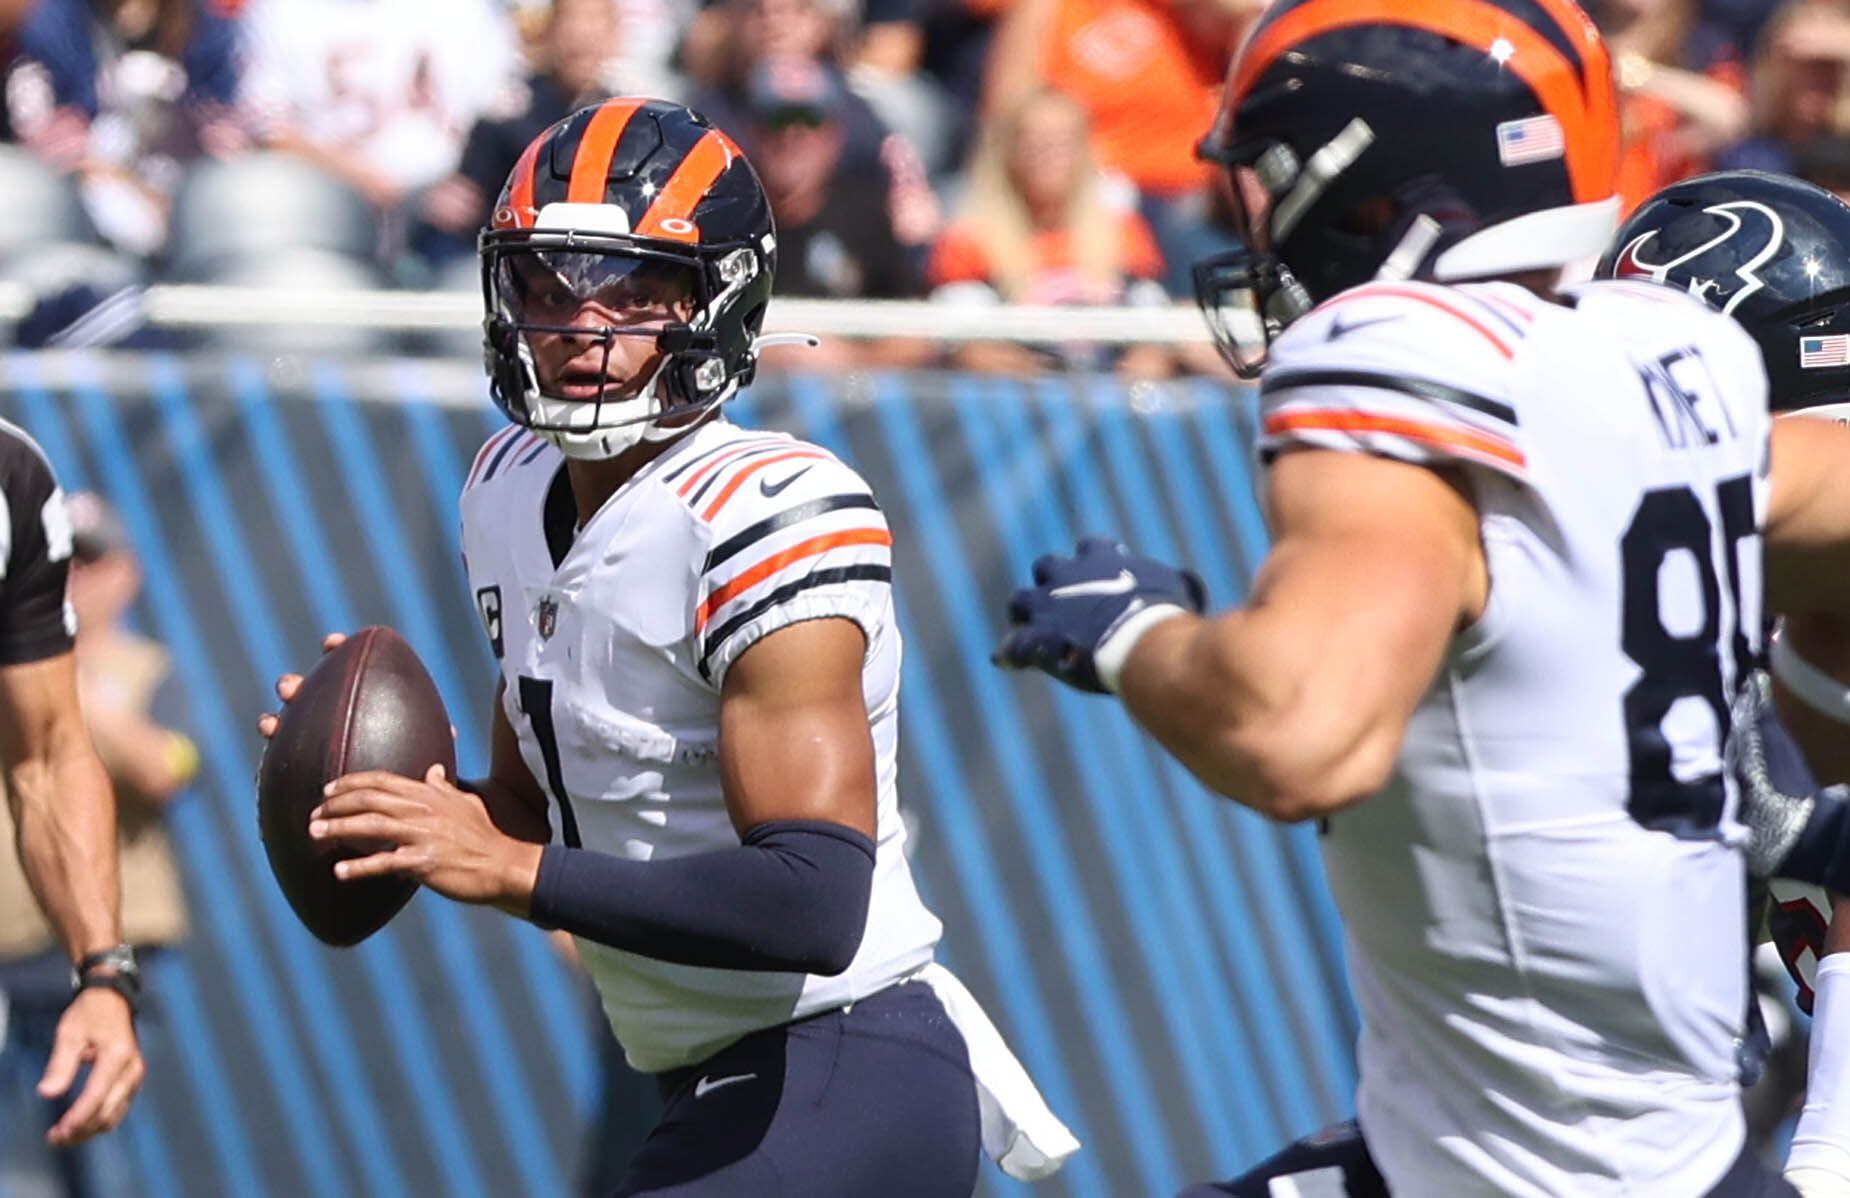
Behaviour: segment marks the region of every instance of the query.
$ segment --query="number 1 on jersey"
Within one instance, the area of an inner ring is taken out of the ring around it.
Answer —
[[[558,804],[561,812],[563,841],[567,847],[583,847],[578,826],[563,778],[561,763],[552,716],[553,681],[522,676],[518,678],[518,704],[539,743],[545,767],[547,787]]]

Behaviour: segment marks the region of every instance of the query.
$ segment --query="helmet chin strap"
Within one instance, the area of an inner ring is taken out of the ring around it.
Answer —
[[[1427,260],[1443,233],[1442,225],[1428,214],[1422,213],[1414,218],[1404,236],[1383,262],[1375,277],[1379,280],[1399,281],[1411,278]]]

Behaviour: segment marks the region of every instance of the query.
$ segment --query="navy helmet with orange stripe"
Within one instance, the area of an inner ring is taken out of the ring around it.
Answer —
[[[608,458],[645,439],[669,439],[751,380],[775,267],[775,233],[768,201],[756,173],[732,139],[687,107],[659,100],[623,96],[582,109],[544,130],[517,159],[479,242],[485,307],[485,360],[494,400],[506,415],[578,458]]]
[[[1219,114],[1199,152],[1228,169],[1245,248],[1196,265],[1196,293],[1224,355],[1244,378],[1258,373],[1270,337],[1314,303],[1369,279],[1414,277],[1442,281],[1495,277],[1561,266],[1598,255],[1616,223],[1617,118],[1608,55],[1589,18],[1570,0],[1278,0],[1257,24],[1230,69]]]
[[[1850,415],[1850,206],[1829,191],[1791,176],[1741,170],[1712,173],[1678,182],[1649,197],[1624,223],[1595,273],[1603,278],[1645,278],[1684,290],[1732,317],[1756,339],[1765,365],[1772,408],[1786,410],[1836,405],[1833,414]]]

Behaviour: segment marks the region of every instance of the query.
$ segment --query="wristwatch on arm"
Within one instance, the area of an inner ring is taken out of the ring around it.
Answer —
[[[99,988],[113,990],[122,996],[128,1005],[132,1014],[138,1010],[141,986],[141,976],[133,948],[127,945],[119,945],[85,955],[77,964],[72,973],[73,997],[85,989]]]

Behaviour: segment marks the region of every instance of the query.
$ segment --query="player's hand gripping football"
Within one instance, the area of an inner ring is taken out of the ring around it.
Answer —
[[[1092,536],[1080,541],[1073,556],[1045,555],[1032,564],[1034,585],[1015,591],[1007,610],[1012,628],[992,657],[996,664],[1010,668],[1035,667],[1076,688],[1097,693],[1115,691],[1115,671],[1131,640],[1154,620],[1179,610],[1199,613],[1206,606],[1205,588],[1198,575],[1134,553],[1110,538]]]
[[[520,916],[526,913],[543,846],[507,836],[494,825],[481,798],[456,786],[437,765],[421,779],[377,771],[348,774],[328,784],[326,800],[310,816],[310,835],[317,840],[386,843],[379,851],[335,864],[336,877],[346,881],[389,874],[405,875],[456,901],[493,904]],[[278,678],[275,691],[282,702],[291,702],[302,684],[302,675],[291,673]],[[259,733],[269,739],[280,723],[277,713],[264,713],[258,720]],[[330,652],[348,640],[344,634],[332,633],[323,638],[322,653]]]
[[[278,677],[273,687],[280,701],[286,704],[294,699],[303,681],[303,674],[287,673]],[[264,712],[258,718],[258,730],[266,740],[274,737],[281,717],[275,712]],[[342,633],[328,633],[322,638],[321,651],[325,655],[346,642],[347,636]]]
[[[381,771],[348,774],[328,784],[326,801],[310,815],[310,836],[318,840],[384,842],[388,845],[369,855],[336,863],[336,877],[347,880],[390,874],[404,875],[456,901],[493,904],[520,916],[526,913],[544,846],[506,836],[494,825],[481,799],[447,779],[442,766],[434,766],[421,780]]]

